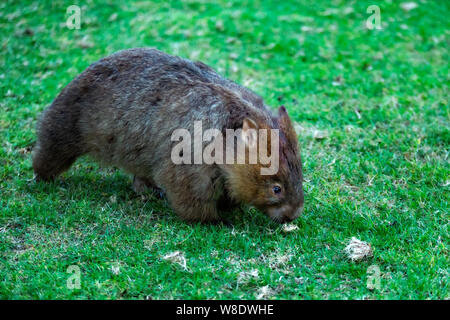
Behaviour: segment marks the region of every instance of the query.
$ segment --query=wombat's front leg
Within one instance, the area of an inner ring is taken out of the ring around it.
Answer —
[[[188,221],[197,222],[217,223],[223,220],[220,218],[215,202],[211,201],[205,202],[201,200],[195,200],[191,203],[187,203],[182,201],[171,201],[172,205],[176,213],[183,219]]]
[[[217,208],[217,201],[210,198],[209,199],[207,194],[203,194],[201,198],[196,194],[194,194],[189,186],[177,186],[174,188],[167,188],[166,191],[167,196],[170,203],[175,212],[184,220],[195,222],[206,222],[213,223],[222,221]]]

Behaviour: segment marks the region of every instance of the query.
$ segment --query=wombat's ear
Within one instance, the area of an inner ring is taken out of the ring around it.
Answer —
[[[289,119],[289,117],[286,109],[284,105],[283,105],[281,106],[280,106],[278,110],[278,114],[280,118],[280,120],[285,118]]]
[[[256,122],[249,118],[244,118],[242,126],[241,137],[247,147],[252,147],[256,145],[257,141],[257,131],[258,127],[256,123]]]
[[[278,110],[279,122],[280,127],[286,135],[288,139],[293,141],[297,141],[297,136],[290,118],[285,107],[284,106],[280,106]]]

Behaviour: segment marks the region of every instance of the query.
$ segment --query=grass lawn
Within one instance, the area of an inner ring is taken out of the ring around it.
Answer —
[[[221,4],[202,1],[104,1],[81,1],[81,28],[71,30],[65,25],[67,8],[73,1],[7,1],[0,5],[0,299],[253,299],[258,298],[281,299],[449,299],[449,150],[450,140],[449,81],[450,1],[415,0],[417,8],[401,6],[401,1],[225,1]],[[72,168],[52,184],[34,183],[31,165],[31,150],[35,141],[35,128],[38,115],[72,79],[91,63],[118,50],[144,46],[155,47],[168,53],[207,63],[224,75],[256,91],[273,107],[285,105],[297,126],[304,165],[305,212],[295,223],[298,229],[288,232],[253,209],[246,209],[232,217],[233,226],[189,224],[178,219],[166,202],[150,195],[138,196],[131,190],[131,177],[117,169],[100,167],[88,158],[79,159]],[[369,243],[373,249],[373,256],[358,262],[350,261],[343,250],[353,236]],[[364,24],[371,14],[365,10],[375,2],[380,6],[382,30],[368,30]],[[379,270],[380,287],[369,289],[366,281],[374,276],[367,268]],[[72,288],[73,280],[79,270],[80,288]]]

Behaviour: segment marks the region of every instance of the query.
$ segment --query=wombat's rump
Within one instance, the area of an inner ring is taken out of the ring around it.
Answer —
[[[117,166],[135,175],[135,188],[140,189],[144,186],[163,189],[171,205],[178,215],[188,220],[213,221],[219,219],[220,210],[232,208],[242,202],[256,206],[277,221],[289,221],[297,217],[303,205],[302,170],[295,132],[283,106],[276,116],[265,106],[262,99],[250,90],[219,76],[214,70],[202,63],[171,56],[154,49],[139,48],[121,51],[92,64],[66,87],[43,113],[39,124],[37,144],[33,154],[33,166],[37,180],[51,180],[68,168],[81,155],[89,154],[103,163]],[[171,161],[172,133],[177,128],[192,129],[194,121],[202,121],[204,128],[215,128],[222,131],[247,127],[280,129],[280,168],[275,175],[261,176],[259,164],[207,165],[184,164],[176,165]]]

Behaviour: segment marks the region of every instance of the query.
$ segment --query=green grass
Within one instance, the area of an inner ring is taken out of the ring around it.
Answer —
[[[65,25],[66,9],[73,1],[2,1],[0,10],[0,298],[39,299],[180,299],[255,299],[264,285],[271,289],[268,299],[449,299],[449,118],[449,64],[450,6],[448,1],[416,1],[419,7],[407,12],[400,8],[400,1],[225,1],[221,4],[193,1],[134,2],[121,0],[99,5],[94,1],[82,2],[81,30],[70,30]],[[35,128],[38,115],[70,80],[94,61],[121,49],[141,46],[155,47],[166,52],[207,63],[224,75],[255,90],[272,106],[285,105],[297,124],[304,165],[305,213],[295,224],[300,228],[288,234],[255,210],[245,210],[232,218],[233,227],[191,224],[180,221],[165,201],[135,195],[130,188],[131,178],[121,171],[111,168],[102,168],[87,158],[81,159],[55,183],[34,184],[30,152],[35,140]],[[374,251],[373,257],[360,262],[351,262],[343,250],[353,236],[370,243]],[[383,30],[365,30],[366,8],[374,2],[380,6]],[[70,265],[79,266],[81,273],[81,289],[71,289],[66,286]],[[377,265],[381,273],[381,287],[371,290],[367,289],[368,267]],[[186,269],[162,257],[177,250],[186,258]]]

